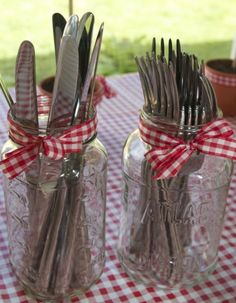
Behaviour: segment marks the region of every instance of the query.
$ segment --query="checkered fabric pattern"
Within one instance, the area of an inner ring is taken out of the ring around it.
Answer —
[[[140,118],[139,127],[140,134],[143,141],[151,145],[151,150],[146,153],[145,156],[147,160],[151,165],[154,172],[154,179],[160,179],[167,178],[176,176],[182,167],[195,151],[198,151],[202,153],[225,158],[229,158],[236,161],[236,140],[233,139],[234,131],[224,119],[218,119],[206,124],[206,125],[199,130],[195,137],[191,141],[187,142],[180,138],[171,136],[163,131],[160,131],[145,120],[141,119]]]
[[[35,119],[36,105],[35,103],[36,95],[35,87],[33,81],[35,56],[34,49],[33,45],[28,41],[23,41],[19,49],[17,57],[16,70],[16,92],[17,102],[15,105],[15,109],[19,118],[24,119],[33,120]]]
[[[234,76],[230,77],[231,76],[227,77],[226,76],[222,77],[221,75],[217,74],[210,73],[212,72],[208,70],[205,71],[207,77],[211,82],[216,83],[221,85],[226,86],[236,87],[236,78]]]
[[[9,131],[9,135],[13,141],[22,146],[13,151],[6,153],[4,159],[0,161],[0,168],[6,176],[10,179],[14,178],[27,168],[36,158],[40,151],[52,160],[59,160],[67,154],[81,151],[83,142],[88,140],[96,134],[97,122],[96,117],[85,122],[68,128],[60,134],[55,136],[49,135],[43,137],[30,134],[26,131],[9,117],[8,118],[10,127]]]
[[[122,268],[116,256],[116,250],[119,228],[119,221],[121,206],[121,155],[122,147],[129,133],[137,128],[139,119],[138,111],[143,103],[143,98],[139,79],[137,74],[132,74],[121,76],[115,76],[107,79],[109,84],[117,91],[117,96],[112,99],[104,99],[98,106],[99,121],[98,130],[99,137],[106,147],[109,154],[109,168],[108,173],[107,196],[106,239],[106,263],[103,274],[98,282],[89,289],[85,294],[63,302],[84,303],[120,303],[124,302],[133,303],[153,303],[157,302],[172,303],[236,303],[236,197],[236,170],[232,179],[228,199],[226,211],[224,228],[220,242],[219,253],[219,261],[216,269],[207,281],[203,282],[196,286],[187,289],[166,291],[158,288],[150,287],[135,282],[129,278]],[[33,303],[40,302],[28,297],[21,287],[14,274],[9,263],[9,256],[6,223],[6,214],[3,199],[3,194],[1,189],[0,194],[0,275],[0,303]],[[1,122],[0,135],[6,127],[5,120],[3,121],[5,114],[6,108],[1,108],[0,115]],[[231,119],[231,122],[236,125],[236,120]],[[1,135],[1,140],[5,139],[5,135]],[[0,102],[1,106],[5,106],[3,102]]]

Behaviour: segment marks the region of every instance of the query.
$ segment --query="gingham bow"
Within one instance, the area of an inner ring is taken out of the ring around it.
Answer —
[[[145,156],[146,160],[150,163],[153,170],[155,171],[154,178],[159,179],[167,178],[176,176],[185,162],[186,162],[195,151],[198,151],[202,153],[236,160],[236,141],[233,137],[234,132],[226,121],[222,119],[215,120],[207,124],[199,130],[194,139],[187,143],[180,138],[171,136],[160,131],[146,122],[140,119],[139,128],[140,134],[143,141],[151,145],[151,150],[146,153]]]
[[[42,153],[51,159],[55,160],[59,160],[67,154],[81,151],[83,142],[89,139],[96,133],[97,120],[96,117],[81,124],[70,127],[58,136],[37,136],[30,134],[25,131],[9,118],[10,127],[9,130],[9,135],[12,140],[22,146],[17,149],[9,152],[5,154],[5,158],[0,163],[0,168],[9,179],[13,179],[28,167],[34,160],[41,151]]]

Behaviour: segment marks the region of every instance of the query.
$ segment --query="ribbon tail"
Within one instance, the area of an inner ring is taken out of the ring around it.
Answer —
[[[215,156],[232,159],[232,160],[236,160],[236,140],[233,138],[210,138],[204,141],[202,139],[201,141],[197,143],[197,149],[202,153],[210,155]]]
[[[6,154],[6,158],[0,161],[0,168],[6,176],[10,180],[14,178],[24,171],[35,159],[37,156],[38,148],[39,147],[34,145],[33,150],[31,145],[26,148],[27,147],[23,147],[13,151]]]
[[[153,179],[160,180],[158,179],[163,179],[167,178],[174,177],[178,174],[182,167],[188,160],[193,152],[193,150],[187,150],[179,149],[181,150],[177,150],[170,158],[170,155],[166,155],[166,157],[160,161],[158,167],[156,164],[154,171],[158,171],[153,175]],[[155,160],[158,161],[158,159]]]

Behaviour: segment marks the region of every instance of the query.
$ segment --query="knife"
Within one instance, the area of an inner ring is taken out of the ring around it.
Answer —
[[[79,51],[80,65],[79,64],[80,73],[79,71],[81,82],[81,88],[84,84],[85,80],[89,62],[90,58],[90,52],[91,48],[92,38],[94,23],[94,16],[92,13],[88,12],[89,13],[84,14],[79,24],[79,29],[78,33],[77,42],[79,46]]]
[[[85,81],[83,88],[81,99],[81,103],[87,104],[87,109],[85,114],[84,112],[84,119],[88,119],[89,117],[92,104],[93,93],[95,84],[95,79],[97,67],[100,51],[101,46],[104,27],[104,23],[102,23],[99,29],[99,30],[92,53],[91,58],[89,63]],[[73,124],[76,119],[77,119],[80,105],[79,102],[76,102],[75,105],[73,112],[72,120],[71,124]],[[90,97],[88,102],[88,96],[90,90]]]
[[[78,30],[79,18],[77,15],[73,15],[71,16],[70,16],[66,24],[63,32],[63,36],[69,36],[73,37],[76,42],[76,38],[78,34]]]
[[[40,236],[39,243],[45,242],[44,248],[37,252],[34,260],[39,260],[36,269],[38,272],[38,284],[45,289],[50,285],[54,270],[53,268],[57,265],[57,258],[58,245],[61,245],[59,238],[61,234],[61,226],[64,219],[67,203],[66,197],[67,191],[67,179],[59,177],[56,185],[57,189],[51,198],[51,205],[47,216],[42,223],[42,227]],[[55,82],[53,92],[52,104],[48,121],[48,130],[55,127],[55,120],[65,115],[70,117],[76,93],[78,72],[78,49],[74,37],[70,36],[63,36],[61,41],[58,58],[57,70],[55,78]],[[63,160],[62,166],[62,175],[66,174],[68,162]],[[69,124],[65,124],[66,127]]]
[[[53,30],[54,42],[55,51],[56,63],[58,60],[58,55],[60,44],[61,39],[63,34],[66,23],[66,21],[64,17],[59,13],[54,13],[52,17]]]
[[[77,86],[78,72],[79,61],[78,56],[78,49],[75,41],[72,36],[63,36],[61,41],[58,59],[57,69],[56,73],[54,86],[53,90],[52,105],[49,114],[48,127],[53,127],[55,120],[64,116],[68,116],[71,117],[74,104],[75,100]]]
[[[82,17],[80,21],[77,15],[72,15],[69,19],[65,27],[64,31],[63,36],[71,36],[75,39],[79,54],[78,78],[77,85],[77,93],[76,100],[79,102],[78,100],[81,96],[82,87],[84,84],[90,56],[90,52],[92,36],[94,21],[94,15],[90,12],[86,12]]]
[[[16,96],[15,113],[16,119],[17,119],[24,124],[29,124],[36,128],[38,127],[38,122],[37,99],[35,79],[35,53],[33,44],[29,41],[23,41],[20,46],[18,52],[16,61],[15,80],[16,84],[15,85]]]

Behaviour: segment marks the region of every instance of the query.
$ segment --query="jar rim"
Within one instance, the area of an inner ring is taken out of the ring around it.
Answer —
[[[8,120],[13,121],[13,122],[17,128],[18,127],[23,130],[27,133],[34,136],[43,137],[49,135],[53,136],[62,133],[71,127],[74,127],[75,125],[79,125],[79,123],[76,123],[72,125],[66,124],[68,125],[60,125],[60,123],[52,125],[54,126],[52,127],[47,127],[48,119],[48,115],[46,114],[42,114],[40,118],[44,117],[44,123],[43,127],[31,121],[26,119],[24,120],[23,121],[15,117],[11,110],[9,110],[8,113]],[[93,134],[88,138],[84,139],[83,144],[84,145],[85,145],[93,141],[97,136],[97,132],[96,130],[94,134]],[[89,118],[91,119],[95,118],[96,114],[96,111],[94,110],[91,117]],[[61,116],[58,121],[61,122]],[[9,133],[9,137],[11,137],[10,132]]]
[[[26,131],[26,132],[41,135],[45,135],[51,133],[60,132],[65,130],[76,125],[78,125],[81,123],[76,123],[72,125],[70,125],[70,121],[71,121],[70,117],[67,115],[61,116],[52,121],[54,122],[49,124],[54,125],[50,127],[47,126],[48,122],[48,114],[44,113],[38,115],[40,121],[39,125],[32,121],[27,119],[20,119],[15,117],[14,112],[11,111],[13,110],[9,110],[8,113],[8,119],[12,120],[15,124]],[[89,119],[93,119],[96,115],[96,111],[95,108]],[[80,122],[83,123],[85,122]]]
[[[163,127],[171,128],[177,130],[192,132],[195,132],[202,128],[210,122],[208,122],[196,125],[189,125],[185,124],[181,125],[175,121],[162,116],[162,115],[155,114],[155,115],[148,113],[146,113],[144,109],[141,109],[140,112],[140,118],[144,120],[148,121],[148,123],[154,127],[158,127],[160,125]],[[222,116],[222,112],[220,110],[218,114],[219,118],[223,117]]]

